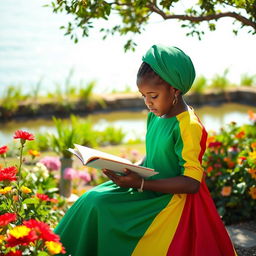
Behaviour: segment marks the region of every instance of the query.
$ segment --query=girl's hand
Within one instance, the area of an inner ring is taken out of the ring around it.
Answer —
[[[130,188],[140,188],[142,180],[142,178],[137,174],[127,169],[124,170],[124,176],[118,175],[114,172],[110,170],[104,169],[103,168],[103,173],[111,180],[116,184],[121,187]]]

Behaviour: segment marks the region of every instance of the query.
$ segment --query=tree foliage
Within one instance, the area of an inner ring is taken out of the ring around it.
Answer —
[[[201,0],[193,1],[167,0],[114,0],[110,1],[98,0],[55,0],[51,4],[55,13],[64,12],[74,17],[73,21],[68,23],[67,26],[60,27],[65,30],[65,35],[70,35],[72,39],[77,43],[78,37],[77,29],[82,29],[82,36],[88,36],[91,29],[94,28],[96,20],[104,20],[103,25],[100,29],[104,39],[110,34],[130,35],[132,39],[132,34],[140,34],[148,23],[151,16],[155,14],[159,16],[164,20],[168,20],[175,19],[181,21],[181,27],[188,29],[185,35],[192,36],[197,36],[200,40],[204,32],[200,27],[201,22],[207,23],[210,31],[215,31],[217,21],[225,17],[233,18],[233,31],[236,35],[239,29],[246,28],[249,33],[256,34],[256,0]],[[118,15],[121,19],[119,23],[109,28],[109,22],[107,22],[112,14]],[[132,49],[137,45],[130,38],[124,46],[125,50]],[[185,5],[191,4],[185,7]]]

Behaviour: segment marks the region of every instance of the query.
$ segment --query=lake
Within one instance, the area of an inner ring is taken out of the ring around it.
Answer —
[[[95,129],[102,130],[108,126],[111,125],[115,127],[120,128],[126,133],[126,141],[132,138],[134,139],[139,138],[143,139],[146,131],[146,127],[147,109],[142,111],[120,111],[108,113],[92,114],[86,117],[81,117],[81,121],[88,117],[93,123]],[[256,107],[231,103],[215,106],[204,106],[196,109],[197,114],[208,131],[212,130],[218,132],[220,128],[233,121],[240,125],[250,123],[247,112],[250,110],[256,112]],[[45,119],[35,119],[37,120],[21,121],[17,122],[13,121],[1,124],[0,135],[0,146],[11,143],[14,132],[19,129],[25,130],[35,134],[38,132],[48,132],[55,133],[56,131],[53,121]],[[68,119],[66,119],[67,123]]]

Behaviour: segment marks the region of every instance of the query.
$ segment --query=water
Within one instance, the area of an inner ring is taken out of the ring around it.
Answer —
[[[223,19],[218,24],[216,32],[206,33],[201,42],[196,38],[185,36],[186,30],[180,28],[180,23],[173,21],[162,22],[156,18],[148,25],[142,34],[134,37],[138,45],[136,52],[124,53],[123,48],[124,42],[131,37],[110,37],[103,42],[99,33],[101,22],[95,24],[96,29],[92,31],[89,38],[80,39],[78,44],[74,44],[69,37],[64,37],[64,32],[58,28],[62,25],[66,25],[70,17],[63,14],[53,14],[51,8],[42,7],[43,4],[51,3],[50,0],[39,1],[31,0],[10,0],[1,2],[0,7],[1,18],[0,27],[0,96],[7,85],[13,84],[17,86],[21,85],[24,92],[30,92],[42,78],[40,93],[43,94],[54,89],[57,83],[63,85],[71,69],[74,69],[73,84],[79,84],[81,80],[88,82],[92,80],[97,80],[96,92],[107,92],[114,89],[121,90],[128,86],[136,90],[135,78],[138,67],[141,62],[141,57],[152,44],[157,43],[176,45],[188,52],[194,62],[198,75],[202,74],[210,79],[214,74],[222,74],[225,68],[231,69],[227,76],[233,81],[238,82],[242,73],[255,74],[254,62],[256,58],[255,43],[255,37],[246,33],[246,29],[239,31],[237,38],[231,33],[231,19]],[[116,21],[112,19],[108,22],[112,24]]]
[[[94,114],[87,117],[93,122],[95,129],[102,130],[108,126],[112,125],[117,128],[121,128],[126,134],[126,140],[139,138],[144,139],[146,128],[146,123],[147,111],[129,112],[114,112],[106,114]],[[208,131],[214,131],[218,132],[220,128],[233,121],[234,121],[239,125],[250,123],[247,113],[249,109],[256,112],[256,107],[237,104],[224,104],[219,106],[206,106],[196,109],[196,112]],[[53,122],[50,120],[39,119],[23,122],[15,122],[13,121],[5,124],[1,124],[0,137],[0,146],[11,142],[14,132],[18,129],[22,129],[33,133],[42,132],[50,132],[55,133],[56,131]]]

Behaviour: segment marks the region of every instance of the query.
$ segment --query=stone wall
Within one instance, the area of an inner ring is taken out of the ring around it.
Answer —
[[[123,94],[119,94],[103,95],[101,101],[94,101],[89,103],[83,102],[85,101],[56,103],[54,102],[41,104],[29,103],[19,105],[15,112],[7,111],[0,106],[0,121],[8,121],[12,119],[26,119],[42,117],[49,118],[53,116],[60,117],[66,117],[71,114],[82,115],[88,114],[94,112],[104,112],[122,110],[137,110],[146,108],[142,97],[137,94],[129,94],[127,93]],[[209,91],[203,94],[192,93],[184,96],[185,99],[188,104],[195,107],[206,105],[218,105],[224,103],[231,102],[249,105],[256,106],[256,87],[240,87],[238,88],[230,89],[224,92],[219,92]]]

